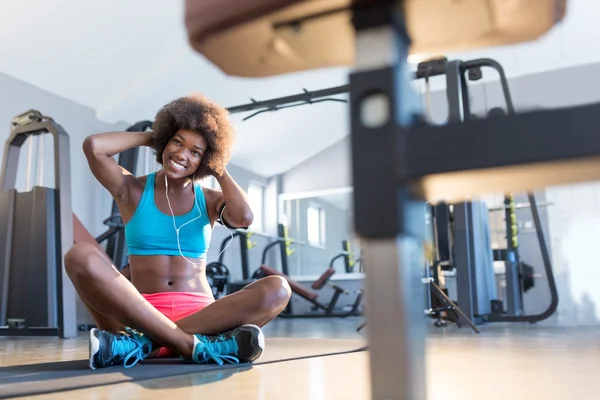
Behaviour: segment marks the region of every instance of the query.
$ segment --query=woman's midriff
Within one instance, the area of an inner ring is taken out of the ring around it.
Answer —
[[[181,257],[165,256],[130,256],[130,263],[131,281],[140,293],[147,294],[169,292],[187,292],[202,293],[208,295],[212,298],[212,291],[206,277],[206,260],[194,259],[189,259],[194,263],[193,265],[188,261]]]

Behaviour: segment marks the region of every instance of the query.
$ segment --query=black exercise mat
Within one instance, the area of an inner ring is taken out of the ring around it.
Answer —
[[[258,365],[316,357],[330,356],[358,352],[366,350],[360,341],[348,340],[318,339],[277,339],[272,343],[267,342],[265,353],[253,364],[199,365],[181,362],[177,359],[163,359],[149,360],[128,369],[118,366],[95,370],[88,369],[88,360],[78,360],[0,367],[0,395],[1,399],[23,396],[27,396],[129,382],[133,382],[220,370],[226,371],[230,375],[250,368],[254,365]]]

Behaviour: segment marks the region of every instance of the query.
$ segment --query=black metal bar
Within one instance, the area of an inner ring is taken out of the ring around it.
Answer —
[[[523,290],[520,277],[519,270],[520,259],[518,249],[518,232],[516,215],[514,207],[514,195],[510,194],[505,195],[503,204],[505,205],[505,223],[507,247],[506,248],[505,273],[506,313],[514,316],[523,314]]]
[[[546,319],[553,315],[558,306],[559,298],[554,274],[549,256],[549,253],[543,232],[543,228],[536,203],[535,197],[530,195],[529,201],[532,203],[532,214],[542,256],[544,266],[545,274],[547,278],[550,291],[551,299],[550,303],[544,311],[538,314],[532,315],[518,315],[520,316],[491,314],[486,320],[493,322],[538,322]]]
[[[446,302],[450,305],[451,309],[459,315],[472,329],[476,333],[480,333],[479,329],[475,325],[468,317],[446,294],[435,282],[429,282],[429,283],[433,291],[439,296]]]
[[[342,253],[342,254],[344,258],[344,268],[346,272],[347,273],[351,273],[353,269],[353,265],[351,265],[350,255],[349,254],[351,246],[350,241],[346,240],[342,240],[342,248],[345,253]],[[335,259],[330,262],[330,266],[332,264]]]
[[[451,61],[448,61],[445,66],[446,74],[446,91],[448,106],[448,115],[449,121],[455,121],[453,122],[463,121],[464,117],[463,108],[463,97],[462,93],[463,83],[463,75],[461,65],[462,65],[461,61],[455,60]]]
[[[453,123],[443,126],[413,127],[414,133],[407,137],[406,148],[414,149],[407,153],[410,178],[414,180],[432,175],[460,172],[464,175],[472,171],[506,167],[513,168],[512,175],[513,181],[516,167],[520,167],[529,172],[538,172],[543,175],[526,184],[539,187],[558,181],[579,181],[580,171],[577,176],[554,179],[543,172],[545,166],[552,162],[576,162],[581,163],[580,167],[595,167],[600,157],[600,143],[598,131],[600,124],[600,103],[576,107],[521,113],[510,117],[471,121],[463,123]],[[588,178],[600,178],[600,167],[597,174]],[[428,157],[418,156],[428,152]],[[520,145],[515,148],[514,143],[518,141]],[[498,188],[509,185],[504,182]],[[434,147],[431,143],[440,143]]]
[[[371,399],[421,399],[427,397],[424,358],[426,336],[423,309],[418,303],[425,295],[422,283],[422,242],[426,239],[422,194],[413,189],[410,177],[411,137],[417,133],[409,128],[418,121],[421,108],[418,96],[413,92],[406,61],[411,43],[403,12],[403,1],[379,1],[375,2],[354,2],[352,23],[356,33],[356,70],[350,74],[350,111],[351,169],[354,211],[354,230],[361,237],[362,247],[361,257],[366,271],[365,282],[366,304],[377,305],[377,312],[369,314],[368,336],[370,352]],[[428,151],[422,151],[418,157],[427,158]]]
[[[453,249],[456,268],[456,280],[457,302],[463,311],[465,316],[462,322],[469,323],[471,320],[478,324],[483,320],[476,316],[477,293],[476,282],[476,267],[473,252],[474,241],[473,234],[473,205],[470,201],[454,204],[454,219],[453,223],[454,235],[454,244]]]
[[[280,244],[280,240],[276,240],[267,245],[264,249],[262,255],[261,261],[261,265],[267,265],[267,254],[270,249]]]
[[[57,208],[55,226],[56,243],[55,254],[56,275],[57,321],[60,338],[72,338],[77,337],[76,308],[76,293],[73,285],[66,272],[64,261],[64,255],[73,246],[73,215],[71,199],[71,187],[70,142],[68,135],[61,125],[49,121],[48,132],[52,134],[55,142],[54,149],[55,183],[55,204]]]
[[[284,275],[289,276],[289,271],[287,251],[287,245],[286,240],[288,240],[286,229],[284,224],[278,224],[278,235],[285,240],[279,240],[280,248],[281,271]]]
[[[541,220],[539,214],[539,210],[536,198],[532,192],[527,193],[531,208],[532,215],[543,261],[545,272],[547,278],[551,296],[551,301],[547,308],[541,313],[534,315],[502,315],[492,314],[488,320],[502,322],[517,322],[521,321],[534,322],[538,322],[546,319],[553,315],[558,306],[559,298],[556,284]],[[511,93],[508,86],[508,82],[502,66],[494,60],[488,59],[480,59],[464,63],[468,66],[471,63],[477,63],[494,68],[499,74],[508,115],[513,117],[516,113]],[[517,265],[520,266],[520,258],[518,252],[518,238],[512,237],[517,234],[516,228],[511,226],[510,233],[507,229],[507,241],[509,237],[511,241],[507,248],[515,250]],[[508,206],[505,213],[511,213],[510,220],[515,226],[514,215],[515,210],[514,199],[511,195],[510,202],[510,211]],[[520,299],[522,304],[523,283],[519,278]]]
[[[250,275],[249,271],[248,252],[248,240],[247,233],[243,232],[238,232],[240,239],[240,248],[241,264],[242,274],[243,280],[248,280]]]
[[[468,71],[471,68],[475,67],[479,68],[484,67],[490,67],[496,70],[500,77],[501,86],[503,91],[503,95],[507,106],[507,109],[511,115],[514,114],[514,105],[508,84],[508,80],[505,73],[503,68],[500,63],[495,60],[487,58],[483,58],[481,59],[477,59],[465,61],[462,62],[462,67],[464,71]]]
[[[450,244],[450,212],[449,205],[443,202],[441,202],[432,207],[433,211],[434,221],[433,221],[435,232],[434,237],[436,244],[438,262],[443,265],[447,265],[452,266],[453,262],[452,250]],[[437,281],[437,267],[434,273]]]
[[[496,261],[506,261],[508,257],[507,253],[507,249],[502,248],[500,249],[493,249],[493,260]]]
[[[461,73],[460,77],[461,83],[462,104],[463,110],[463,121],[468,121],[472,119],[473,115],[471,114],[470,95],[469,87],[467,78],[465,76],[464,69],[464,65],[461,65]]]
[[[7,322],[7,315],[9,296],[9,282],[10,276],[11,256],[13,241],[14,213],[15,205],[16,190],[12,189],[0,192],[1,208],[4,212],[0,216],[0,226],[5,227],[0,233],[0,242],[2,246],[0,250],[0,326],[6,326]]]
[[[258,112],[275,111],[292,106],[308,104],[312,104],[315,100],[341,94],[349,93],[350,84],[337,86],[313,91],[304,90],[303,93],[277,98],[260,101],[252,99],[251,103],[226,108],[232,114],[246,112],[263,109]],[[446,59],[441,59],[420,63],[417,71],[408,75],[415,79],[420,79],[442,75],[445,73],[443,67],[446,63]],[[333,101],[338,99],[329,99]]]
[[[419,79],[423,78],[427,79],[431,77],[438,76],[446,74],[446,65],[447,61],[448,61],[446,57],[440,57],[421,62],[417,66],[417,70],[414,75],[414,78]]]
[[[330,261],[329,266],[332,267],[335,261],[340,258],[345,258],[346,261],[348,257],[346,253],[340,253],[332,258]],[[345,262],[345,271],[348,272],[346,273],[351,272],[349,266],[347,262]]]
[[[256,110],[262,108],[271,108],[291,103],[300,102],[306,102],[314,99],[331,96],[348,92],[349,88],[349,85],[343,85],[314,91],[306,91],[300,94],[261,101],[257,101],[253,100],[251,103],[237,106],[229,107],[228,110],[231,114]]]
[[[333,312],[337,303],[342,292],[340,289],[336,288],[335,287],[334,292],[334,293],[331,299],[326,308],[325,312],[328,316],[329,315],[333,314]]]
[[[95,238],[96,242],[100,244],[106,240],[111,238],[118,233],[121,228],[115,227],[111,227],[111,228],[97,237]]]

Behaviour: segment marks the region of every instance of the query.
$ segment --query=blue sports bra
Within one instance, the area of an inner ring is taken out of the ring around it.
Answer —
[[[172,216],[164,213],[157,208],[155,201],[155,181],[156,171],[147,176],[145,187],[139,203],[132,217],[125,226],[125,237],[129,255],[162,255],[179,256],[183,255],[190,258],[206,258],[212,233],[212,229],[202,188],[199,184],[195,184],[195,204],[189,212],[180,216],[175,216],[175,224],[179,231],[179,246]],[[197,219],[187,224],[185,223],[197,217]]]

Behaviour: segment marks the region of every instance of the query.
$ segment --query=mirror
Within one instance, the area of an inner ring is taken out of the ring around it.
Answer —
[[[299,277],[318,276],[331,266],[335,268],[336,274],[350,274],[362,272],[360,265],[360,242],[354,237],[352,222],[352,188],[347,187],[297,194],[280,194],[280,223],[287,225],[289,237],[297,241],[293,247],[294,252],[288,258],[289,275]]]

